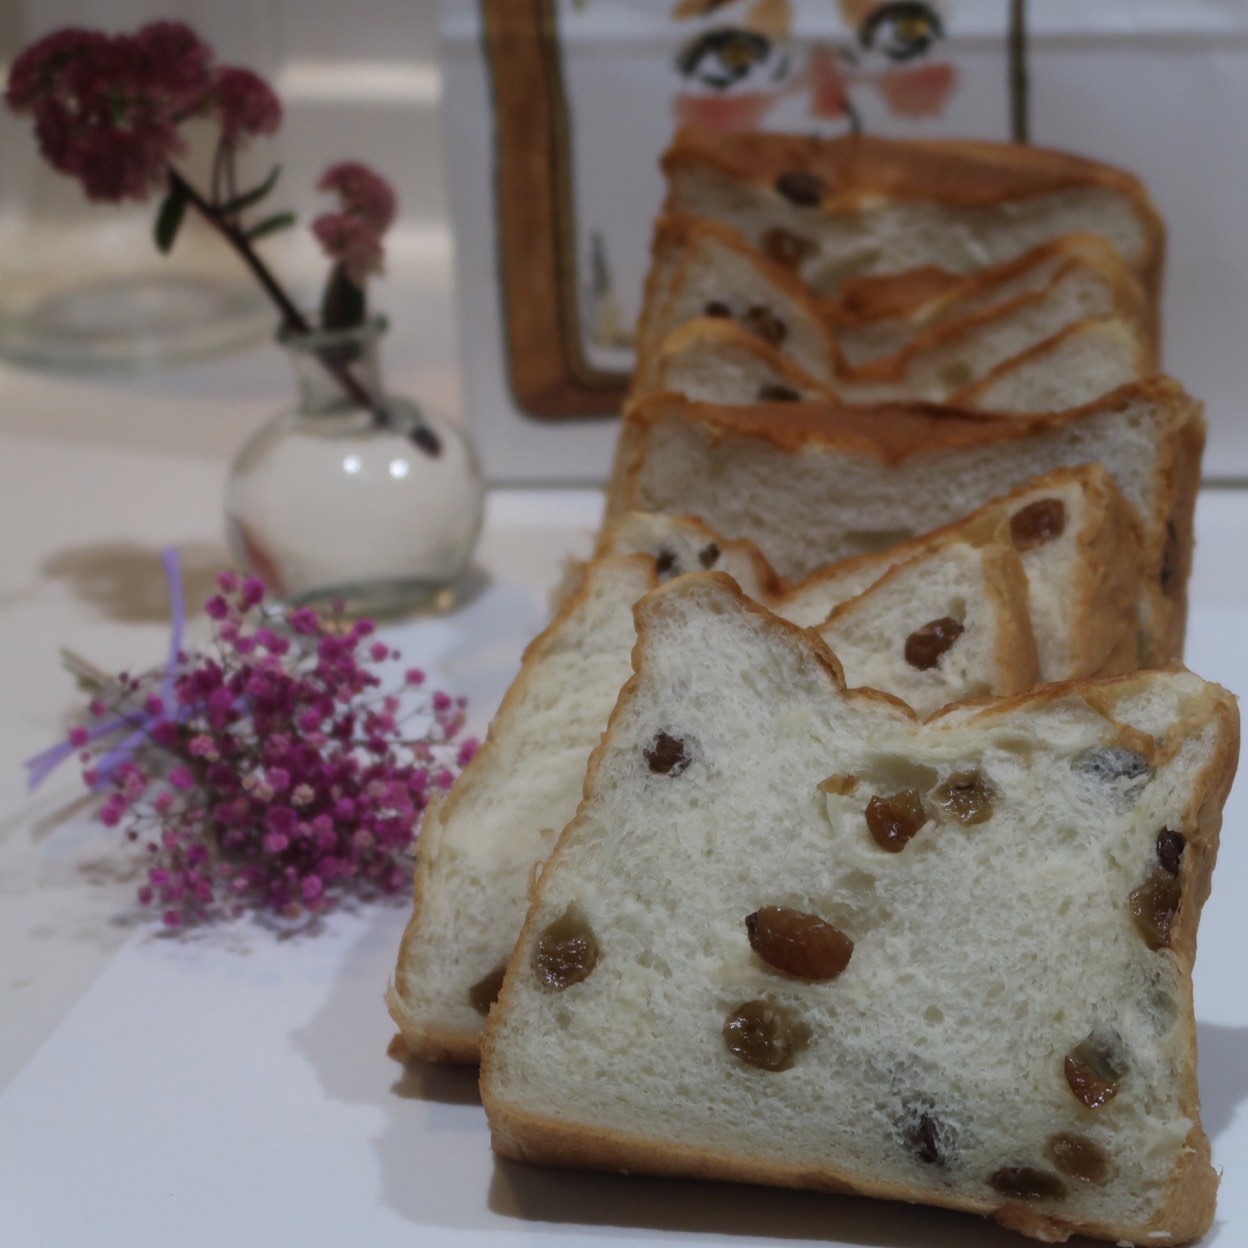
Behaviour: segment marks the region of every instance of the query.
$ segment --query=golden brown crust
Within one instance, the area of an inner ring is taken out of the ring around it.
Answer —
[[[434,862],[444,829],[471,786],[473,776],[492,767],[497,747],[496,726],[507,721],[526,689],[528,668],[557,642],[568,619],[587,599],[593,584],[587,576],[542,632],[524,649],[518,672],[501,701],[482,745],[447,795],[427,808],[416,844],[413,884],[413,911],[401,940],[393,983],[386,990],[386,1004],[412,1057],[432,1062],[473,1063],[479,1058],[479,1032],[461,1032],[422,1022],[410,1010],[405,995],[409,951],[423,936],[422,920]],[[617,563],[631,563],[648,570],[652,586],[657,583],[651,558],[643,554],[615,556]]]
[[[957,140],[897,140],[868,135],[853,135],[830,139],[762,132],[722,135],[687,127],[680,129],[660,163],[669,180],[685,169],[707,168],[732,181],[769,186],[783,173],[799,170],[815,173],[826,185],[820,207],[826,214],[854,210],[871,197],[932,201],[948,207],[987,207],[1082,187],[1114,190],[1132,203],[1142,226],[1144,245],[1141,256],[1129,259],[1153,299],[1159,296],[1165,227],[1143,183],[1129,172],[1058,151],[1024,145]]]

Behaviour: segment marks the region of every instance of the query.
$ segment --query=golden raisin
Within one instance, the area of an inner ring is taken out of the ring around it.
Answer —
[[[1027,1200],[1047,1200],[1064,1198],[1067,1188],[1058,1176],[1048,1171],[1022,1166],[1007,1166],[999,1169],[990,1176],[989,1183],[997,1192],[1012,1199]]]
[[[816,174],[803,170],[792,170],[780,174],[775,181],[776,190],[788,201],[798,206],[807,207],[817,206],[826,188],[826,182]]]
[[[1143,885],[1131,891],[1129,898],[1131,912],[1138,930],[1151,950],[1169,947],[1172,923],[1181,901],[1181,886],[1178,878],[1160,867],[1153,870]]]
[[[1085,1135],[1072,1132],[1066,1132],[1053,1135],[1048,1142],[1048,1152],[1060,1172],[1084,1182],[1098,1184],[1104,1182],[1109,1172],[1109,1156],[1102,1147]]]
[[[499,996],[507,964],[501,964],[469,988],[469,1000],[473,1007],[482,1015],[486,1015]]]
[[[772,227],[765,232],[760,241],[764,254],[777,263],[788,268],[796,269],[806,257],[815,251],[815,244],[781,227]]]
[[[879,846],[889,852],[896,853],[901,851],[928,819],[921,797],[916,789],[908,788],[886,797],[872,796],[866,808],[865,815],[868,828],[873,838]]]
[[[739,320],[744,328],[756,334],[772,346],[779,346],[787,335],[787,327],[776,315],[762,305],[753,305]]]
[[[837,773],[827,777],[816,786],[819,792],[838,795],[848,795],[853,793],[858,786],[859,781],[857,776]]]
[[[743,1003],[730,1013],[723,1026],[723,1035],[728,1051],[749,1064],[768,1071],[780,1071],[791,1067],[796,1047],[793,1027],[786,1013],[781,1009],[763,1000],[754,1000]]]
[[[778,383],[768,383],[761,386],[757,393],[758,402],[793,402],[800,401],[801,396],[794,388]]]
[[[653,739],[644,751],[644,757],[651,773],[678,776],[688,767],[691,757],[683,740],[661,731]]]
[[[1066,1056],[1064,1063],[1065,1078],[1074,1096],[1088,1109],[1100,1109],[1115,1097],[1126,1070],[1121,1051],[1121,1042],[1117,1034],[1107,1029],[1097,1029],[1092,1032]]]
[[[817,916],[786,907],[766,906],[747,916],[745,922],[751,948],[772,967],[795,976],[812,980],[828,980],[837,977],[847,968],[855,944],[846,934]]]
[[[1017,550],[1026,551],[1055,539],[1063,533],[1066,522],[1066,509],[1063,500],[1055,498],[1047,498],[1038,500],[1022,508],[1011,517],[1010,526],[1012,542]]]
[[[710,542],[698,552],[698,560],[701,566],[705,569],[709,569],[713,567],[720,557],[720,549],[716,543]]]
[[[535,955],[536,968],[545,986],[559,992],[587,978],[596,966],[599,954],[597,941],[586,919],[570,904],[563,914],[551,923],[539,937]]]
[[[1171,876],[1178,876],[1182,857],[1186,844],[1186,839],[1183,834],[1169,829],[1163,829],[1157,839],[1156,851],[1159,862],[1163,870]]]
[[[948,813],[964,825],[974,825],[982,823],[991,818],[993,813],[992,792],[978,769],[955,772],[933,792],[933,798]]]
[[[918,670],[929,670],[937,666],[940,659],[952,646],[965,631],[962,623],[951,617],[943,617],[931,621],[913,632],[906,639],[904,653],[906,661]]]

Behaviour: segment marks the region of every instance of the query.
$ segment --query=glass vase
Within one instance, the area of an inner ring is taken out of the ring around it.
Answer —
[[[485,491],[475,450],[459,426],[406,399],[388,394],[380,383],[376,350],[387,325],[380,317],[354,329],[278,337],[294,368],[299,394],[297,405],[274,416],[245,444],[232,463],[227,484],[226,533],[235,558],[283,603],[323,608],[340,601],[348,614],[385,616],[411,609],[444,609],[452,604],[480,533]]]

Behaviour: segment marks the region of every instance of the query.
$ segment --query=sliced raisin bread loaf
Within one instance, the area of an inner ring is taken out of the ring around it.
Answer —
[[[761,402],[834,401],[856,405],[912,400],[944,402],[957,406],[1009,414],[1060,410],[1085,404],[1123,385],[1152,376],[1155,369],[1142,335],[1128,322],[1115,318],[1081,321],[1009,358],[998,360],[990,343],[1007,341],[1008,333],[994,334],[1013,314],[1001,311],[986,324],[962,322],[947,328],[935,342],[920,342],[898,359],[907,371],[889,379],[820,382],[794,364],[783,351],[734,323],[710,317],[687,322],[667,337],[629,392],[632,402],[656,392],[674,393],[695,401],[737,406]],[[963,385],[968,377],[980,379]]]
[[[1220,816],[1237,757],[1237,714],[1229,694],[1181,670],[1054,686],[922,724],[885,696],[844,692],[837,661],[821,642],[748,602],[725,576],[682,577],[640,603],[635,668],[591,763],[583,803],[543,871],[485,1036],[481,1088],[496,1150],[520,1161],[789,1185],[921,1202],[979,1213],[1051,1243],[1077,1232],[1145,1245],[1185,1243],[1210,1225],[1217,1182],[1199,1119],[1191,981],[1197,926],[1216,854]]]
[[[572,816],[581,794],[585,766],[630,670],[633,604],[648,588],[682,568],[715,565],[733,569],[761,589],[767,582],[731,543],[711,540],[688,523],[667,525],[653,554],[610,555],[584,567],[578,589],[529,649],[480,750],[448,797],[428,814],[418,843],[413,916],[403,941],[388,1002],[410,1053],[429,1060],[473,1061],[485,1011],[523,919],[530,873],[548,854],[556,831]],[[1011,694],[1036,682],[1037,664],[1026,580],[1006,527],[993,539],[976,530],[971,541],[949,540],[915,555],[845,605],[826,627],[843,651],[847,674],[853,682],[877,682],[926,713],[952,700],[986,693]],[[656,538],[660,525],[638,516],[621,529],[622,545]]]
[[[990,414],[916,404],[861,408],[793,403],[739,407],[694,404],[672,396],[655,396],[626,410],[607,499],[607,518],[632,510],[698,515],[725,537],[751,537],[782,576],[797,579],[830,562],[892,545],[970,512],[988,499],[1058,467],[1101,462],[1136,514],[1148,576],[1142,662],[1162,664],[1182,654],[1194,506],[1204,434],[1200,404],[1169,379],[1159,378],[1122,388],[1078,409],[1003,420]]]
[[[718,135],[687,128],[680,131],[661,162],[669,184],[665,210],[726,222],[762,251],[783,236],[787,252],[799,256],[795,271],[814,291],[835,296],[852,276],[900,273],[929,266],[952,273],[969,273],[1019,256],[1041,243],[1070,233],[1093,233],[1109,241],[1140,279],[1154,306],[1159,295],[1164,236],[1162,223],[1143,185],[1128,173],[1063,153],[1028,146],[952,140],[900,141],[864,135],[827,139],[768,133]]]

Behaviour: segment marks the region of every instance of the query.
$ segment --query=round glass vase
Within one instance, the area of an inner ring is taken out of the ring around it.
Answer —
[[[387,323],[379,317],[353,329],[278,336],[294,367],[299,394],[298,405],[273,417],[243,446],[230,467],[226,495],[226,532],[233,556],[284,604],[324,607],[339,601],[351,615],[392,615],[411,609],[444,609],[452,605],[479,535],[484,505],[484,487],[476,453],[466,434],[452,423],[405,399],[387,394],[378,380],[377,348]]]

